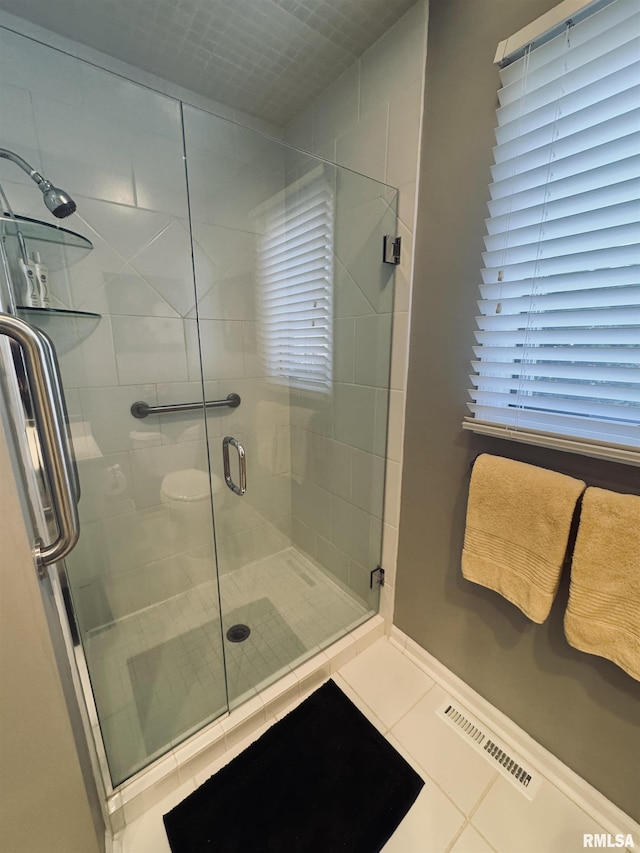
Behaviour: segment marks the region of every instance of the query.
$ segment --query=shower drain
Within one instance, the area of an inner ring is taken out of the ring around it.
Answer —
[[[242,642],[248,638],[251,632],[250,628],[244,624],[236,624],[229,628],[226,634],[227,639],[231,642],[237,643]]]

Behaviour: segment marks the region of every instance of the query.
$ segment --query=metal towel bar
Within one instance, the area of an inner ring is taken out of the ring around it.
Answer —
[[[216,408],[227,407],[234,408],[239,406],[241,402],[240,396],[235,393],[230,393],[225,399],[221,400],[158,406],[151,406],[147,403],[143,401],[138,401],[131,405],[131,414],[137,418],[144,418],[151,414],[161,414],[197,410],[203,408]]]

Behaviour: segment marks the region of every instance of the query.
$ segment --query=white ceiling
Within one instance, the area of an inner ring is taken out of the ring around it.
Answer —
[[[225,104],[282,126],[348,67],[414,4],[415,0],[0,0],[0,8]]]

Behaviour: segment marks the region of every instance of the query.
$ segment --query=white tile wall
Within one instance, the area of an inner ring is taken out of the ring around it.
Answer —
[[[199,400],[202,392],[198,339],[195,330],[195,301],[179,102],[162,91],[240,121],[242,115],[171,86],[0,12],[0,100],[3,118],[0,143],[19,152],[73,195],[79,210],[67,224],[91,240],[94,250],[66,270],[51,270],[50,278],[56,305],[100,313],[103,318],[89,338],[59,359],[75,419],[87,423],[102,456],[80,462],[83,483],[82,524],[94,525],[91,541],[103,543],[94,553],[88,546],[69,558],[70,572],[83,588],[78,598],[89,628],[153,602],[158,567],[192,546],[161,503],[162,475],[185,468],[208,469],[203,418],[199,416],[134,421],[128,409],[138,399],[151,404]],[[213,399],[237,389],[243,396],[242,415],[235,413],[230,428],[243,430],[241,441],[258,448],[255,423],[260,395],[251,271],[254,237],[247,225],[251,206],[282,186],[284,147],[250,131],[193,110],[188,111],[202,156],[194,172],[195,201],[204,203],[202,222],[196,224],[196,272],[203,309],[202,343],[207,391]],[[282,531],[287,495],[276,489],[278,498],[271,506],[260,491],[256,499],[267,511],[263,516],[249,503],[222,549],[236,566],[238,546],[260,556],[291,544]],[[5,163],[0,177],[16,212],[46,219],[39,195],[20,171]],[[276,458],[253,468],[252,475],[266,477],[290,470],[288,443],[278,430],[283,424],[261,420],[273,433]],[[211,449],[219,483],[222,419],[217,411],[208,418]],[[221,202],[227,209],[231,200],[234,220],[215,227]],[[218,188],[239,175],[238,191],[219,195]],[[17,34],[22,28],[40,40],[41,44]],[[73,54],[81,54],[96,65],[80,64]],[[211,547],[211,526],[200,545]],[[197,191],[201,184],[211,190],[202,200]],[[259,130],[278,134],[261,121]],[[99,65],[125,76],[106,74]],[[229,378],[234,387],[219,385]]]
[[[157,292],[179,316],[186,316],[195,304],[195,295],[192,283],[191,254],[191,247],[187,223],[174,219],[130,260],[130,264]],[[178,209],[181,213],[185,206],[181,204]],[[183,172],[182,176],[183,192],[185,189]]]
[[[188,380],[187,353],[185,346],[185,332],[183,322],[180,318],[126,316],[113,316],[112,320],[115,354],[120,385],[141,384],[155,381],[159,378],[172,382]]]
[[[361,115],[357,123],[353,125],[336,139],[336,162],[347,167],[380,181],[385,182],[386,178],[387,158],[387,139],[389,123],[389,102],[383,102],[382,104]]]
[[[388,618],[392,617],[397,547],[408,336],[416,187],[426,45],[427,2],[421,0],[326,91],[285,127],[285,141],[398,188],[398,232],[403,238],[403,262],[396,268],[390,403],[389,407],[383,563],[387,573],[381,599],[381,612]],[[337,374],[335,438],[370,453],[376,440],[373,430],[377,401],[367,396],[369,389],[348,384],[354,381],[367,383],[372,377],[370,319],[347,319],[370,313],[370,301],[379,289],[370,287],[380,269],[378,259],[360,255],[359,227],[363,234],[369,225],[365,218],[375,214],[375,208],[363,205],[364,199],[354,198],[345,215],[345,243],[337,245],[335,312],[340,319],[336,326],[337,346],[349,354],[342,360]],[[353,484],[353,501],[362,505],[366,476],[361,482]],[[353,476],[358,477],[358,470],[372,476],[372,466],[359,465],[355,456]],[[320,538],[315,540],[316,547],[323,547]],[[360,204],[358,216],[352,210]],[[377,303],[376,310],[386,310]]]
[[[314,118],[312,129],[314,142],[317,151],[326,145],[333,144],[340,135],[353,124],[353,116],[358,112],[360,84],[359,68],[357,62],[344,72],[336,83],[320,95],[313,104]],[[309,145],[302,145],[301,148],[308,149]]]

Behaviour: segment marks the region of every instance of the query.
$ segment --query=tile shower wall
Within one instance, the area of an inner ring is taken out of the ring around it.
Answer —
[[[78,212],[68,224],[94,242],[93,252],[65,271],[51,271],[52,306],[101,313],[102,319],[90,337],[60,357],[70,416],[86,450],[78,459],[83,486],[80,544],[67,563],[75,584],[80,622],[86,631],[181,591],[213,574],[211,524],[203,526],[197,542],[169,515],[160,495],[163,475],[186,468],[208,471],[204,424],[200,414],[134,421],[128,410],[132,402],[142,399],[152,404],[201,400],[202,390],[195,318],[195,301],[179,106],[176,101],[0,28],[0,115],[12,117],[1,122],[0,144],[16,151],[70,192],[78,203]],[[238,380],[246,420],[251,399],[252,359],[242,357],[244,340],[252,338],[250,310],[240,300],[229,314],[225,304],[220,315],[204,313],[203,334],[207,397],[219,397],[227,380]],[[242,275],[228,258],[211,262],[211,246],[217,246],[204,221],[196,224],[196,262],[205,301],[215,277]],[[48,217],[29,179],[11,166],[2,170],[2,182],[15,212],[41,219]],[[217,451],[224,420],[220,413],[208,417],[209,432]],[[252,442],[250,422],[244,420],[245,441]],[[260,539],[254,518],[252,524],[251,543]]]
[[[375,383],[370,374],[371,323],[389,322],[381,317],[375,321],[355,304],[336,318],[336,334],[349,337],[354,347],[339,347],[340,360],[335,366],[340,392],[351,396],[352,416],[365,443],[358,447],[303,434],[304,425],[294,423],[292,450],[294,474],[309,446],[314,463],[307,470],[305,487],[316,518],[325,520],[325,526],[310,522],[311,514],[297,515],[294,525],[294,542],[337,571],[347,571],[353,556],[339,547],[339,526],[363,525],[372,508],[366,503],[370,488],[369,477],[386,478],[382,563],[387,572],[381,600],[381,612],[390,619],[393,610],[402,452],[415,199],[426,43],[427,3],[420,0],[404,17],[313,103],[285,127],[285,140],[300,148],[399,188],[397,230],[403,241],[403,260],[396,270],[387,454],[386,466],[381,448],[367,446],[365,432],[372,428],[372,412],[365,401]],[[358,217],[352,217],[347,237],[357,243]],[[328,544],[326,524],[334,525],[333,545]],[[327,472],[332,471],[332,490],[327,490]]]

